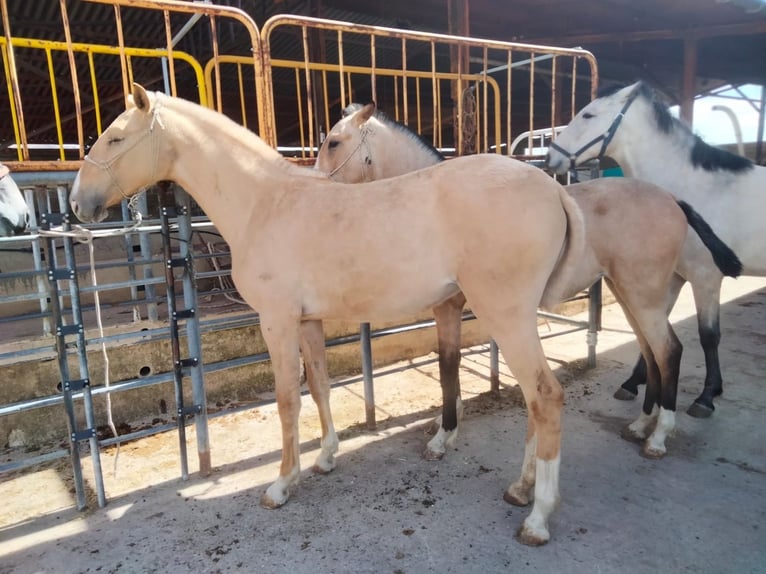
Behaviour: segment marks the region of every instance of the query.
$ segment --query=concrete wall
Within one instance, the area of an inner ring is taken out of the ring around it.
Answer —
[[[224,370],[204,375],[209,409],[216,409],[229,404],[256,402],[273,392],[273,375],[269,362]],[[60,405],[0,417],[0,445],[24,448],[33,451],[52,441],[66,443],[68,433],[64,409]],[[174,421],[175,403],[173,383],[166,383],[112,394],[112,410],[115,424],[125,430],[147,424]],[[0,380],[13,383],[0,385],[0,404],[11,404],[24,400],[56,394],[60,378],[55,355],[52,351],[49,357],[0,366]],[[170,372],[172,368],[170,344],[168,340],[161,340],[109,346],[108,351],[111,383],[146,375]],[[202,334],[202,358],[207,364],[266,351],[265,344],[256,325]],[[372,344],[374,365],[379,366],[424,355],[436,350],[435,329],[430,328],[373,339]],[[331,378],[361,373],[360,347],[357,342],[327,349],[328,365]],[[88,354],[90,377],[94,387],[104,383],[104,359],[99,348],[90,348]],[[475,345],[488,339],[476,320],[463,323],[463,338],[465,345]],[[326,335],[331,338],[358,332],[358,325],[327,322]],[[106,424],[106,398],[102,395],[94,398],[98,426]],[[76,354],[70,357],[70,369],[74,378],[79,371]],[[191,405],[190,384],[187,380],[187,403]],[[372,325],[374,329],[391,325]]]

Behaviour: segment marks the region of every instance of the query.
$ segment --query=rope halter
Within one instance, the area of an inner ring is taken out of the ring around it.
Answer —
[[[161,105],[157,101],[152,110],[152,118],[148,130],[139,137],[129,146],[119,152],[107,160],[95,160],[86,155],[84,156],[83,160],[88,163],[92,164],[102,170],[107,172],[112,183],[116,186],[123,198],[129,200],[129,206],[135,206],[135,202],[130,195],[125,192],[119,183],[112,169],[112,165],[120,158],[130,151],[146,138],[154,133],[154,128],[156,123],[163,131],[165,127],[159,112]],[[154,151],[153,179],[157,171],[159,155],[159,138],[153,138],[152,143]]]
[[[365,182],[370,181],[369,175],[367,170],[368,166],[372,165],[371,153],[367,137],[375,132],[368,122],[365,122],[360,129],[361,138],[358,144],[341,163],[328,174],[328,177],[332,179],[334,175],[338,172],[355,156],[362,146],[364,146],[367,153],[360,157],[362,164],[363,177]]]

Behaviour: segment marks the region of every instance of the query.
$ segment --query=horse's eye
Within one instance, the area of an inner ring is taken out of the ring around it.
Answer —
[[[121,137],[113,137],[109,139],[108,142],[109,145],[122,142],[125,139]]]
[[[337,147],[340,143],[340,141],[338,140],[330,140],[328,143],[328,147],[329,149],[333,149]]]
[[[585,119],[590,119],[594,117],[594,115],[590,113],[586,112],[585,112],[582,117]]]

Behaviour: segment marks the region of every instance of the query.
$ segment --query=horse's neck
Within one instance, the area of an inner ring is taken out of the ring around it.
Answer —
[[[679,187],[689,189],[699,185],[700,172],[691,164],[691,147],[693,143],[689,134],[673,131],[666,133],[658,130],[653,117],[646,117],[632,124],[624,123],[616,134],[614,150],[610,154],[618,163],[626,176],[649,181],[676,193],[680,193]]]
[[[269,206],[285,188],[284,184],[291,166],[275,151],[253,134],[204,110],[196,113],[182,108],[161,112],[177,114],[176,118],[169,118],[169,137],[173,138],[175,158],[170,178],[191,194],[233,249],[238,240],[247,242],[248,234],[243,231],[252,228],[255,216],[269,212]]]
[[[379,133],[375,133],[370,137],[371,153],[375,179],[394,177],[436,164],[440,161],[432,152],[405,131],[392,126],[383,125]]]

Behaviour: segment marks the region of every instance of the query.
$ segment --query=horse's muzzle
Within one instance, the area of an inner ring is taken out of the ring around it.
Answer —
[[[552,157],[550,153],[546,154],[545,161],[546,168],[550,171],[558,175],[566,174],[569,168],[569,164],[566,158],[559,153]]]

